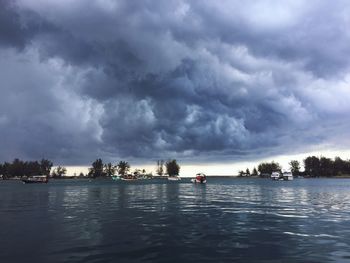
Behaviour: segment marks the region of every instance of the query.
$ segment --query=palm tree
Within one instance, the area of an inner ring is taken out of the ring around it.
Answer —
[[[90,168],[89,169],[89,175],[95,178],[98,177],[102,176],[103,174],[103,163],[102,159],[98,159],[96,160],[92,163],[92,167]]]
[[[299,174],[300,170],[300,165],[299,161],[295,160],[293,160],[289,162],[290,168],[291,171],[294,176]]]
[[[157,163],[157,169],[156,173],[161,176],[162,176],[164,172],[163,168],[164,164],[164,161],[162,160],[158,160]]]
[[[61,177],[66,174],[67,170],[65,167],[59,166],[52,172],[52,177]]]
[[[112,165],[112,163],[107,163],[109,164],[105,164],[104,167],[104,173],[108,176],[112,176],[114,175],[116,170],[116,166]]]
[[[120,161],[118,165],[117,166],[118,174],[123,176],[129,171],[130,167],[129,163],[125,161]]]
[[[52,168],[53,164],[50,160],[44,159],[42,159],[40,163],[40,168],[42,176],[43,175],[49,176],[51,168]]]
[[[167,172],[169,176],[177,176],[179,175],[180,167],[177,163],[178,162],[174,159],[175,160],[170,160],[166,162],[165,167],[166,165]]]

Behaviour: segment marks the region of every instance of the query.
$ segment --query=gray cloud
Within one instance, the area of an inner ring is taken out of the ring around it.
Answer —
[[[325,143],[338,147],[340,139],[347,136],[350,107],[349,72],[349,4],[345,1],[337,1],[331,4],[320,1],[291,1],[284,2],[264,1],[244,3],[237,1],[189,1],[173,0],[164,2],[144,1],[140,2],[120,1],[19,1],[12,3],[2,0],[0,15],[0,51],[3,58],[0,64],[2,100],[0,108],[0,136],[6,140],[0,152],[1,160],[15,157],[38,158],[45,156],[59,162],[74,164],[84,164],[99,156],[112,160],[119,158],[130,158],[139,160],[174,157],[189,161],[238,160],[280,154],[294,153]]]

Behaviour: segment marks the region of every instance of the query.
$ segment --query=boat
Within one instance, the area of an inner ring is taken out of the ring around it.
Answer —
[[[115,180],[116,181],[121,179],[122,178],[118,175],[113,175],[111,176],[112,180]]]
[[[293,180],[293,176],[291,172],[284,172],[282,173],[278,172],[274,172],[271,174],[271,178],[272,180],[285,181],[289,181]]]
[[[286,172],[282,174],[282,176],[283,180],[288,181],[294,180],[293,179],[293,174],[290,172]]]
[[[182,179],[178,176],[169,176],[168,179],[170,181],[178,181]]]
[[[139,179],[135,176],[130,174],[123,176],[120,177],[120,180],[127,181],[135,181]]]
[[[203,173],[198,173],[194,179],[191,179],[192,184],[193,183],[206,184],[207,180],[206,179],[206,175]]]
[[[25,179],[22,179],[22,181],[24,184],[37,183],[48,183],[48,177],[44,175],[40,175],[36,176],[32,176]]]
[[[272,180],[280,180],[281,179],[281,175],[280,172],[272,172],[271,177]]]

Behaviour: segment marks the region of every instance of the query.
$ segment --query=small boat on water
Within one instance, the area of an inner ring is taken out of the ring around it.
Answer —
[[[294,175],[290,172],[286,172],[282,174],[282,176],[283,180],[288,181],[290,181],[294,179],[293,176]]]
[[[206,184],[207,180],[206,179],[206,175],[203,173],[198,173],[194,179],[191,179],[192,184],[193,183]]]
[[[280,180],[281,179],[281,175],[280,172],[272,172],[271,177],[272,180]]]
[[[127,181],[135,181],[139,179],[134,175],[130,174],[126,175],[122,176],[121,175],[120,180]]]
[[[112,180],[118,181],[116,180],[121,180],[121,177],[118,175],[113,175],[111,176]]]
[[[44,175],[40,175],[36,176],[32,176],[25,179],[22,179],[22,181],[24,184],[39,183],[48,183],[48,177]]]
[[[290,172],[282,172],[284,173],[276,172],[272,172],[271,177],[272,180],[285,181],[289,181],[293,180],[293,174]]]
[[[168,179],[168,181],[178,181],[182,179],[178,176],[169,176]]]

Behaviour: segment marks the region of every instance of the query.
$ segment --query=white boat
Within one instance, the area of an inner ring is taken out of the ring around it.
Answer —
[[[206,179],[206,175],[203,173],[199,173],[195,175],[197,176],[196,177],[192,179],[191,180],[192,183],[206,184],[207,180]]]
[[[178,181],[182,179],[178,176],[169,176],[168,179],[170,181]]]
[[[294,175],[290,172],[286,172],[282,174],[282,176],[283,180],[290,181],[294,179],[293,176]]]
[[[280,172],[272,172],[271,177],[272,180],[280,180],[282,178]]]
[[[134,175],[130,174],[126,175],[124,175],[120,177],[120,180],[127,181],[135,181],[139,179]]]
[[[39,183],[48,183],[48,176],[44,175],[40,175],[36,176],[32,176],[25,179],[22,179],[22,181],[24,184]]]

